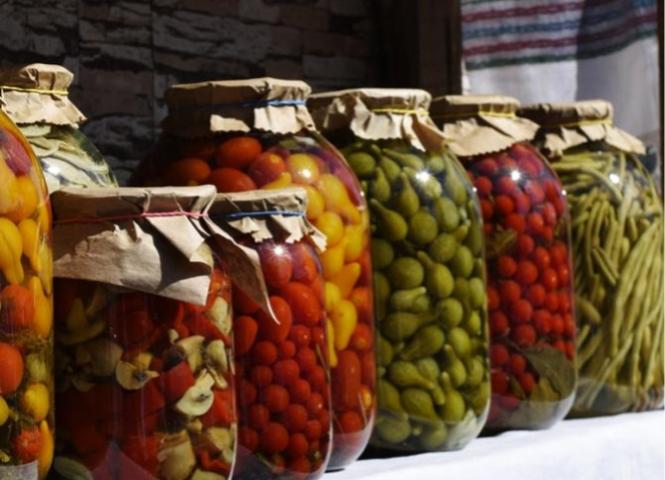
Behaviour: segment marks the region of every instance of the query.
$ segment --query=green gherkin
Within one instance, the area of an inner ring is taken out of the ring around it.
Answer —
[[[378,227],[377,232],[387,240],[393,242],[402,240],[406,238],[408,231],[408,224],[400,214],[383,206],[380,202],[375,199],[370,199],[370,205],[372,208],[375,221]]]
[[[416,213],[420,207],[420,201],[418,195],[405,174],[401,173],[395,182],[395,186],[392,204],[395,210],[397,211],[405,217],[410,217]]]

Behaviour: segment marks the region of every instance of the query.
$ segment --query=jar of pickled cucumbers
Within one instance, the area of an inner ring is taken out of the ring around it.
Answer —
[[[431,109],[434,120],[440,122],[451,150],[459,156],[480,198],[487,251],[488,290],[487,297],[490,312],[492,401],[486,429],[490,430],[547,428],[565,416],[572,404],[576,383],[575,358],[575,326],[569,217],[564,190],[556,174],[530,142],[537,131],[537,124],[516,116],[517,100],[499,96],[446,96],[434,100]]]
[[[408,451],[433,451],[459,449],[479,434],[485,420],[490,395],[484,249],[479,203],[463,168],[443,145],[442,138],[427,113],[431,95],[421,90],[362,89],[324,93],[312,96],[309,104],[318,127],[340,149],[360,180],[370,205],[376,318],[379,334],[377,338],[378,382],[378,416],[371,443],[380,448]]]
[[[640,141],[612,124],[613,108],[607,101],[595,100],[561,104],[543,104],[524,107],[518,113],[541,124],[536,141],[558,175],[566,191],[571,214],[574,263],[574,282],[578,315],[577,359],[580,379],[571,416],[603,415],[662,408],[664,391],[663,354],[663,212],[662,201],[651,178],[639,160],[645,149]]]
[[[25,66],[0,69],[0,108],[15,122],[30,144],[41,163],[49,193],[65,186],[87,187],[94,186],[104,187],[117,186],[116,180],[108,165],[96,147],[78,128],[86,118],[69,99],[68,89],[73,79],[73,74],[61,65],[39,64],[30,64]]]
[[[221,258],[228,253],[207,242],[205,237],[218,235],[207,227],[205,212],[215,196],[213,186],[172,189],[61,189],[53,195],[55,221],[56,331],[57,421],[60,431],[54,464],[55,474],[64,479],[96,478],[143,479],[229,478],[235,461],[237,427],[233,365],[233,323],[231,278]],[[241,279],[250,278],[254,271],[236,272]]]
[[[331,341],[330,358],[333,386],[349,380],[358,386],[359,395],[333,397],[333,450],[329,468],[333,470],[342,468],[358,458],[367,443],[373,422],[375,407],[375,381],[373,376],[361,376],[361,370],[374,370],[374,337],[369,240],[368,209],[358,181],[341,155],[316,132],[304,103],[311,89],[303,82],[270,79],[238,80],[174,86],[165,93],[169,112],[164,124],[164,135],[143,175],[144,182],[169,185],[211,183],[221,192],[236,192],[257,189],[271,190],[293,186],[303,187],[308,193],[307,217],[327,238],[327,249],[321,258],[325,283],[326,308],[330,321],[328,332]]]
[[[0,112],[0,478],[44,479],[52,462],[54,443],[53,389],[52,274],[51,239],[51,213],[48,195],[40,166],[26,139],[4,113]]]
[[[316,250],[325,244],[324,236],[312,228],[305,218],[307,192],[300,187],[268,192],[257,191],[219,195],[211,210],[211,218],[241,244],[257,251],[268,291],[272,315],[250,300],[241,287],[234,288],[235,317],[234,322],[235,340],[239,444],[236,474],[238,478],[259,479],[279,478],[313,479],[323,475],[329,460],[332,435],[331,386],[328,351],[332,346],[326,332],[324,290],[326,286]],[[353,399],[360,393],[362,374],[359,365],[351,365],[343,382],[332,378],[336,398]]]

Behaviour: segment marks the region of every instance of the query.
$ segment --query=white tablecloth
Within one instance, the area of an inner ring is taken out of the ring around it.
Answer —
[[[665,412],[653,412],[580,420],[567,420],[546,431],[525,431],[507,432],[497,436],[476,439],[461,451],[418,455],[395,458],[361,460],[344,471],[326,474],[325,480],[503,480],[663,480],[665,476]]]

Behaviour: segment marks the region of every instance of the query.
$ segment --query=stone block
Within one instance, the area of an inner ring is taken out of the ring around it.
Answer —
[[[290,4],[281,6],[281,19],[282,23],[288,26],[292,26],[306,30],[315,30],[324,31],[328,28],[329,22],[329,13],[325,10],[308,6]]]
[[[365,62],[359,59],[348,57],[333,56],[328,57],[313,55],[303,55],[304,74],[306,78],[326,79],[337,80],[349,80],[360,81],[364,80],[367,72]]]
[[[266,0],[243,0],[239,2],[238,13],[240,18],[246,20],[255,21],[274,24],[279,22],[280,17],[280,7],[276,5],[272,5],[264,1]]]
[[[262,63],[265,69],[265,75],[279,78],[290,79],[303,79],[303,66],[301,62],[290,59],[280,58],[269,58]]]
[[[296,56],[300,56],[303,51],[303,32],[299,29],[290,27],[278,26],[271,26],[270,31],[272,40],[270,44],[270,53],[279,55]]]

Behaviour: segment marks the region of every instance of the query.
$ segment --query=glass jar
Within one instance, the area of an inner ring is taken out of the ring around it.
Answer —
[[[542,124],[537,140],[563,184],[571,210],[575,289],[578,312],[578,364],[580,380],[571,416],[603,415],[662,408],[664,391],[663,356],[663,214],[662,201],[651,178],[639,160],[645,149],[640,141],[612,125],[612,105],[604,101],[587,101],[567,104],[544,104],[525,107],[518,113]]]
[[[492,401],[487,426],[490,430],[547,428],[565,416],[572,404],[576,385],[575,358],[575,326],[569,217],[565,194],[558,178],[544,159],[528,141],[535,135],[536,125],[525,119],[516,119],[517,101],[506,97],[450,96],[437,99],[432,104],[433,119],[444,118],[443,129],[453,151],[458,154],[480,198],[487,251],[488,290],[487,295],[490,313]]]
[[[374,370],[374,333],[367,205],[357,179],[343,158],[313,128],[309,114],[303,105],[310,88],[302,82],[257,79],[247,81],[175,86],[166,93],[171,115],[165,121],[166,132],[151,160],[151,174],[145,176],[145,182],[162,185],[212,183],[221,192],[236,192],[257,189],[269,190],[294,186],[306,188],[308,196],[307,218],[327,237],[327,251],[321,257],[325,282],[326,309],[329,316],[330,360],[333,386],[350,381],[359,388],[360,395],[333,395],[334,438],[329,470],[341,469],[357,459],[367,444],[373,423],[375,408],[375,378],[360,372]],[[210,110],[217,109],[232,118],[244,118],[256,108],[274,111],[275,123],[261,126],[255,117],[247,132],[239,132],[236,125],[193,139],[183,135],[187,131],[179,130],[170,122],[184,120],[192,105]],[[228,103],[244,101],[244,111],[234,112]],[[207,104],[196,103],[196,95],[206,99]]]
[[[442,146],[441,138],[426,112],[431,97],[425,91],[368,89],[325,93],[313,96],[310,105],[317,123],[328,137],[341,151],[360,179],[370,204],[376,317],[379,332],[377,349],[378,371],[378,414],[371,444],[382,448],[407,451],[431,451],[459,449],[480,433],[486,416],[490,393],[488,355],[488,338],[483,235],[478,200],[462,167]],[[344,112],[355,112],[358,116],[341,118],[337,105],[345,105]],[[355,122],[371,126],[372,130],[363,130]]]
[[[232,361],[231,282],[224,270],[217,265],[211,278],[207,303],[203,306],[94,282],[64,279],[56,280],[56,307],[58,375],[57,409],[60,441],[55,466],[56,472],[65,478],[81,478],[86,475],[96,478],[168,479],[189,477],[211,472],[229,478],[234,462],[236,442],[234,396],[234,380],[230,366]]]
[[[25,139],[4,113],[0,112],[0,477],[7,478],[21,474],[25,478],[45,478],[52,460],[54,443],[53,387],[52,279],[51,256],[51,210],[46,187],[39,164]]]
[[[239,444],[236,474],[238,478],[317,478],[322,475],[329,460],[331,441],[330,375],[324,304],[324,279],[319,262],[303,220],[307,193],[301,189],[290,189],[272,193],[254,192],[220,195],[211,210],[211,217],[227,231],[236,232],[234,239],[258,253],[274,317],[250,300],[241,288],[234,287],[236,356],[235,367],[238,388]],[[346,383],[336,383],[334,376],[332,383],[345,398],[357,395],[360,379],[351,370]]]
[[[209,246],[208,241],[218,237],[218,232],[208,227],[207,209],[214,200],[215,190],[211,186],[180,189],[62,188],[52,195],[55,219],[54,266],[56,281],[56,411],[59,430],[53,471],[62,478],[129,479],[228,478],[235,462],[237,428],[233,366],[233,322],[231,279],[221,260],[227,251]],[[243,278],[252,273],[238,271]]]
[[[44,64],[31,64],[22,67],[0,69],[0,94],[3,100],[0,104],[0,108],[15,122],[28,141],[41,163],[49,193],[66,186],[84,187],[97,186],[102,187],[117,186],[116,179],[98,149],[78,128],[85,118],[68,97],[68,89],[73,79],[73,74],[63,66]]]

